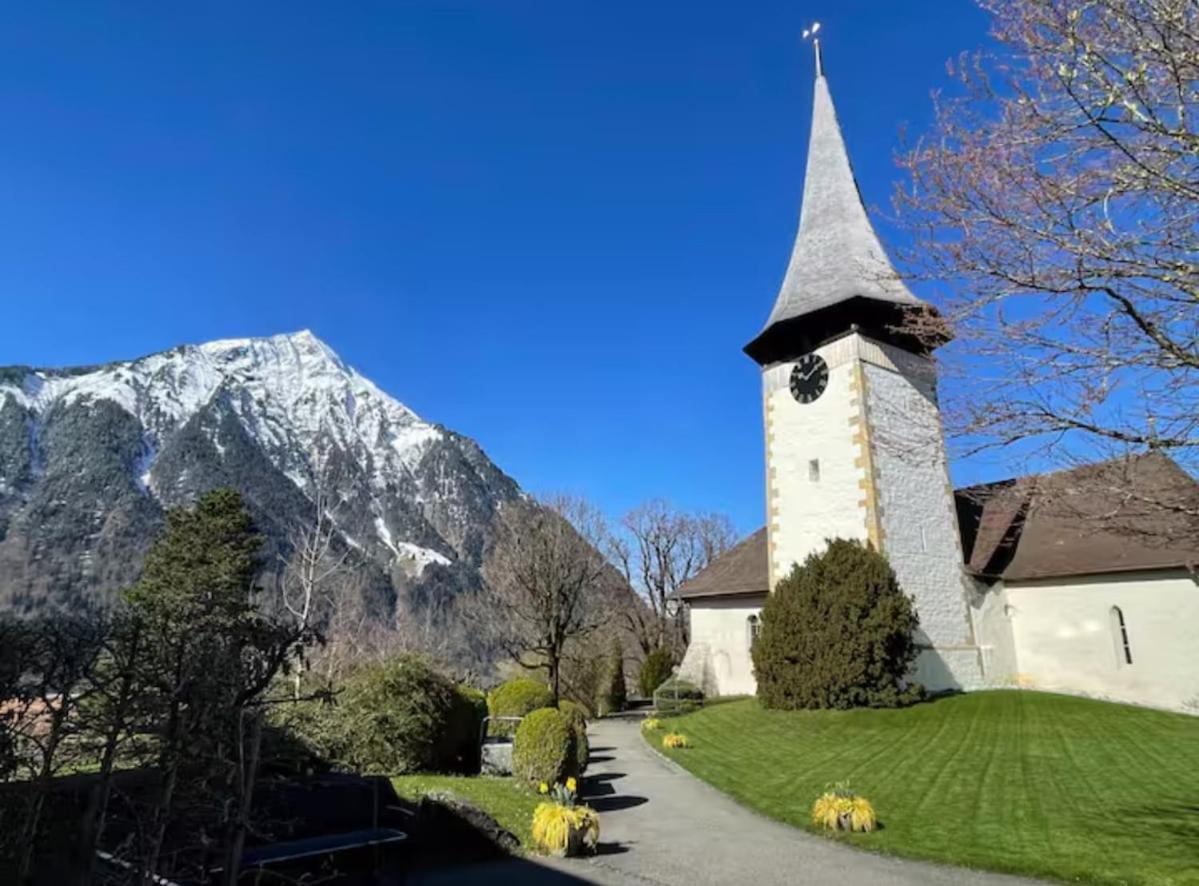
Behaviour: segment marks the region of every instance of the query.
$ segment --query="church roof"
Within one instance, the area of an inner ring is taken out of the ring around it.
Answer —
[[[768,567],[767,529],[763,527],[731,548],[681,586],[677,595],[685,599],[700,597],[769,593]]]
[[[1129,459],[1120,459],[1049,474],[1030,476],[961,489],[955,492],[965,559],[970,571],[982,577],[1013,581],[1199,565],[1199,484],[1165,454],[1152,453]]]
[[[835,112],[826,77],[819,67],[814,89],[814,100],[799,228],[786,274],[768,321],[760,334],[745,350],[753,355],[772,328],[859,297],[902,307],[923,305],[897,276],[868,217]]]
[[[1199,566],[1199,483],[1164,454],[1154,453],[1041,475],[1033,475],[956,490],[955,495],[966,569],[982,579],[1014,581]],[[683,585],[677,593],[681,599],[764,593],[769,585],[766,528],[752,534]]]

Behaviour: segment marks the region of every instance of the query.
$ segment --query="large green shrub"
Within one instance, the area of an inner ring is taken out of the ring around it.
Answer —
[[[493,689],[487,696],[488,713],[492,718],[501,717],[524,717],[534,710],[551,706],[553,702],[553,695],[549,687],[543,683],[527,678],[515,678],[504,683]],[[490,724],[489,733],[493,735],[512,735],[516,724],[509,722],[497,721]]]
[[[578,773],[582,774],[587,766],[590,752],[587,731],[587,718],[586,713],[582,706],[569,700],[562,700],[559,704],[559,710],[566,716],[575,735],[577,768]]]
[[[606,678],[596,703],[598,712],[601,716],[624,710],[627,704],[627,693],[624,669],[624,652],[619,640],[614,638],[607,666]]]
[[[673,676],[657,687],[653,694],[654,707],[660,715],[675,715],[689,713],[702,706],[705,694],[698,686],[678,676]]]
[[[275,721],[297,736],[312,753],[339,767],[370,773],[399,774],[423,771],[470,771],[477,766],[477,737],[483,714],[482,694],[467,687],[458,687],[419,656],[402,656],[383,663],[359,666],[335,692],[333,702],[312,701],[280,706]]]
[[[532,784],[545,783],[549,785],[562,782],[568,777],[579,775],[577,756],[576,734],[567,715],[554,708],[543,708],[528,714],[516,730],[513,748],[513,772],[516,777]]]
[[[761,635],[752,650],[759,697],[765,707],[787,709],[814,708],[893,707],[916,700],[923,690],[906,679],[918,652],[913,635],[919,624],[912,600],[903,593],[885,557],[859,542],[833,539],[823,553],[812,554],[769,594],[763,611]]]
[[[671,675],[673,668],[673,656],[669,650],[660,647],[648,653],[642,663],[638,675],[638,687],[642,697],[649,698],[653,696],[655,690],[665,682]]]

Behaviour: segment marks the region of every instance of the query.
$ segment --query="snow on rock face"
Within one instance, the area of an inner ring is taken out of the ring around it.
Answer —
[[[11,373],[0,377],[0,407],[10,398],[39,426],[56,407],[111,401],[135,418],[144,433],[144,453],[135,466],[136,483],[146,494],[155,495],[154,463],[165,442],[197,413],[223,396],[250,438],[261,448],[271,463],[307,493],[320,469],[318,465],[332,449],[347,454],[366,476],[375,492],[392,488],[414,474],[428,450],[446,438],[446,432],[425,421],[345,363],[310,331],[262,338],[231,339],[180,347],[135,360],[69,371],[31,370],[20,381]],[[450,562],[443,554],[418,544],[393,540],[382,518],[376,524],[379,540],[398,557],[414,558],[422,571],[429,562]],[[211,443],[222,458],[225,452],[223,440],[214,434]]]

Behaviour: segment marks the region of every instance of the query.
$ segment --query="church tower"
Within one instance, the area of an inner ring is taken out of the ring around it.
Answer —
[[[983,683],[982,660],[975,638],[938,406],[935,365],[927,347],[898,328],[906,311],[923,306],[896,275],[865,210],[838,123],[817,45],[817,64],[810,137],[799,227],[787,272],[765,327],[744,349],[761,367],[766,451],[767,526],[766,549],[769,589],[832,536],[865,540],[887,556],[905,592],[914,596],[921,626],[917,678],[930,689],[975,688]]]

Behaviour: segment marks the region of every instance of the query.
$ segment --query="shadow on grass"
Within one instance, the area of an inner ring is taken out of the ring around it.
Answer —
[[[1097,833],[1112,837],[1131,838],[1148,845],[1161,844],[1165,836],[1173,844],[1199,847],[1199,800],[1191,801],[1164,800],[1159,804],[1113,810],[1093,824]],[[1199,850],[1195,851],[1195,862],[1199,865]]]

